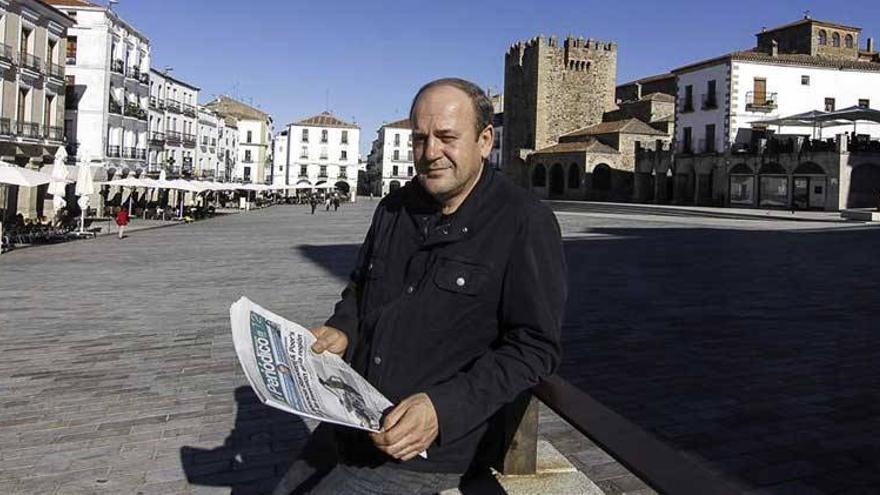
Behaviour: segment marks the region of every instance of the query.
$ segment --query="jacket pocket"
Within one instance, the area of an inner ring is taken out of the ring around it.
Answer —
[[[436,286],[446,292],[471,296],[477,296],[482,292],[489,276],[488,268],[480,264],[457,258],[440,258],[433,279]]]

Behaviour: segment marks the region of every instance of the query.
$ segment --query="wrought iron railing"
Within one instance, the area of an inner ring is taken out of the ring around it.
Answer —
[[[7,118],[0,118],[0,135],[13,135],[13,127],[11,119]]]
[[[122,154],[122,150],[120,146],[118,145],[108,145],[107,150],[107,156],[111,158],[121,158]]]
[[[180,132],[176,131],[166,131],[166,142],[172,144],[179,144],[182,138]]]
[[[41,59],[31,54],[26,52],[22,52],[20,56],[20,63],[22,67],[38,72],[42,72],[43,71]]]
[[[38,139],[43,137],[41,131],[41,125],[37,123],[24,121],[16,121],[15,125],[15,129],[16,135],[26,138]]]
[[[58,79],[64,79],[64,67],[60,65],[50,62],[46,62],[46,73],[51,77]]]
[[[4,60],[8,62],[15,62],[15,57],[13,48],[9,45],[4,44],[0,44],[0,59]]]
[[[49,140],[56,141],[64,141],[64,131],[63,127],[59,126],[45,126],[45,138]]]
[[[110,68],[111,72],[121,74],[125,74],[125,65],[124,61],[119,59],[111,60]]]
[[[188,147],[195,147],[196,145],[196,136],[192,134],[184,133],[183,136],[183,144]]]
[[[111,97],[109,101],[109,112],[115,114],[122,114],[122,107],[116,100]]]
[[[150,140],[151,144],[161,145],[165,143],[165,134],[161,132],[152,132],[150,135]]]
[[[181,113],[181,104],[179,101],[171,99],[166,99],[165,105],[167,110],[171,112],[177,113]]]
[[[778,107],[777,100],[777,93],[756,92],[752,91],[746,93],[746,108],[748,111],[761,112],[769,112],[774,110]]]

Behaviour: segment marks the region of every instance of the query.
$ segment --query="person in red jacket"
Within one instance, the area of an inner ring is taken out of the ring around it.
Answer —
[[[124,234],[124,228],[128,225],[129,221],[129,215],[128,211],[124,206],[116,213],[116,223],[118,227],[118,238],[123,240]]]

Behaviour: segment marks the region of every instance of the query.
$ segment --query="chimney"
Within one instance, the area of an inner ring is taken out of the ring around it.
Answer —
[[[866,51],[869,52],[874,52],[874,42],[873,38],[869,37],[867,40]]]

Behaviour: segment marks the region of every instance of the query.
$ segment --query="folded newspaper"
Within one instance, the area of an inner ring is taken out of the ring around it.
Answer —
[[[309,330],[261,307],[244,296],[229,308],[235,349],[243,369],[256,394],[264,404],[291,413],[319,420],[375,432],[380,430],[382,413],[393,404],[336,354],[329,352],[318,354],[310,349],[316,338]]]

